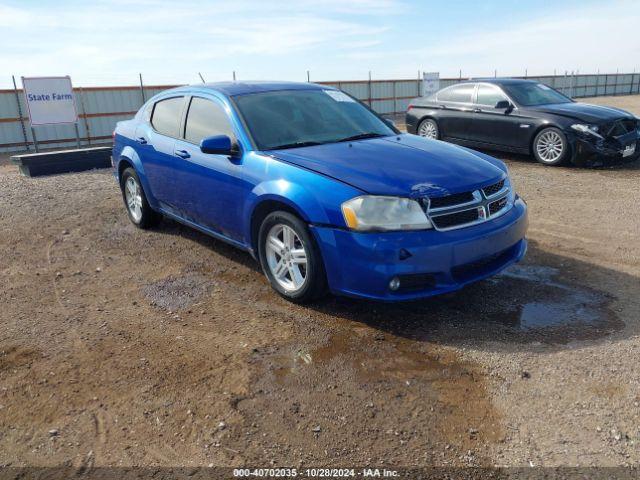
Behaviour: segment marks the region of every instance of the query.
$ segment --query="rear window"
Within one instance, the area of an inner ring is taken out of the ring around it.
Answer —
[[[154,129],[161,134],[173,137],[178,137],[180,120],[182,111],[183,97],[173,97],[168,99],[162,100],[156,103],[153,112],[151,123]]]
[[[440,101],[450,102],[467,103],[471,103],[474,89],[474,84],[464,84],[462,85],[458,85],[447,88],[437,93],[437,100]]]

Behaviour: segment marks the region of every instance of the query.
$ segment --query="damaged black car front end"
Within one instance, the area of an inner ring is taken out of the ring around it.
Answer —
[[[597,166],[634,161],[640,157],[640,147],[638,143],[640,136],[640,119],[628,115],[624,117],[599,124],[573,123],[566,131],[567,138],[572,146],[571,162],[579,166]]]

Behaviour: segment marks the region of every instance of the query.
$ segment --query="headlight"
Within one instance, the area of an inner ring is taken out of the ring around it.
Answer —
[[[602,138],[597,132],[598,132],[598,126],[594,125],[582,124],[572,124],[571,128],[581,133],[590,134],[591,134],[597,137]]]
[[[421,206],[417,201],[408,198],[381,196],[360,196],[344,202],[341,207],[346,224],[349,228],[360,231],[377,230],[416,230],[433,228]]]

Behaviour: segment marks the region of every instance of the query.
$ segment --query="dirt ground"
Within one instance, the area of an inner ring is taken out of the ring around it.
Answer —
[[[258,266],[248,255],[168,220],[152,231],[139,231],[128,221],[116,183],[108,170],[28,179],[5,161],[0,167],[0,464],[16,466],[292,466],[604,466],[637,465],[640,461],[640,257],[638,241],[640,234],[640,163],[609,169],[548,168],[526,157],[508,158],[507,162],[518,191],[530,204],[530,249],[525,261],[499,276],[445,296],[414,303],[389,305],[334,298],[306,307],[291,305],[272,292]],[[622,105],[640,114],[639,97],[597,98],[598,103]]]

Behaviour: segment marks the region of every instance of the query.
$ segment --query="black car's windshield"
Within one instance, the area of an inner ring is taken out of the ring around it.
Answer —
[[[504,90],[518,103],[523,106],[533,106],[563,103],[569,103],[573,101],[559,92],[546,85],[539,83],[517,83],[515,84],[507,84],[503,85]]]
[[[287,90],[243,95],[235,97],[236,104],[245,121],[257,147],[262,150],[269,150],[283,148],[290,148],[393,135],[397,132],[361,104],[342,92],[333,90]]]

